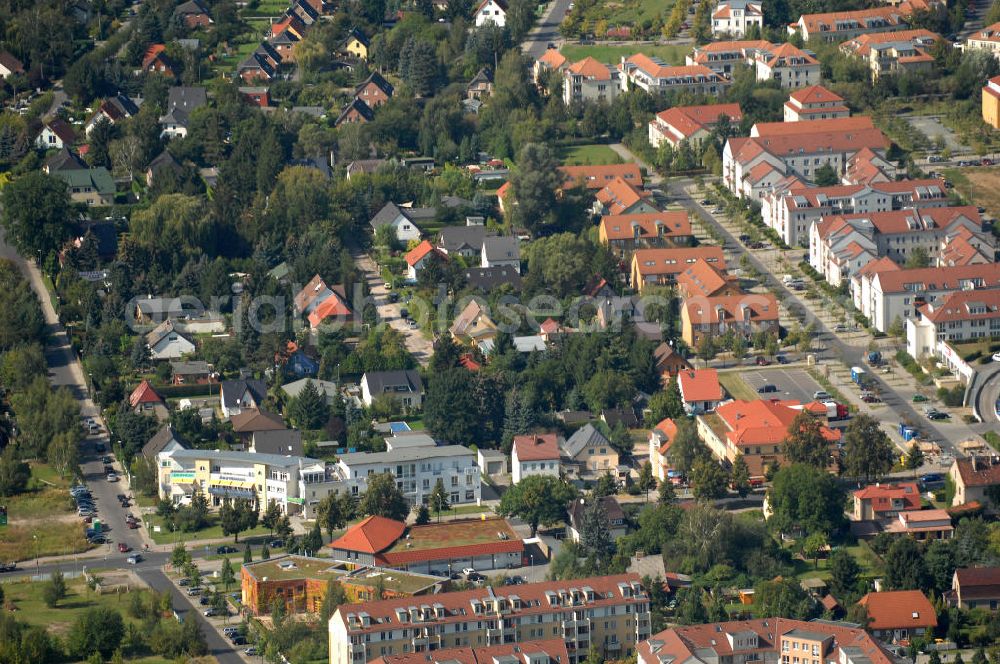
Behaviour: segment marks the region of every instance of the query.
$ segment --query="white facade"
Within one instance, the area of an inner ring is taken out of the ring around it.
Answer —
[[[773,55],[766,52],[759,52],[755,60],[756,77],[758,81],[764,81],[775,80],[782,88],[789,89],[799,88],[819,84],[821,76],[821,64],[813,57],[785,43],[776,51],[793,51],[790,53]]]
[[[581,63],[574,64],[564,70],[563,93],[564,104],[581,103],[599,101],[611,102],[624,88],[623,77],[614,67],[594,62],[585,67],[578,67]]]
[[[500,27],[504,27],[506,18],[506,9],[494,0],[486,0],[476,9],[475,23],[476,27],[481,27],[490,21]]]
[[[336,465],[337,474],[352,495],[360,495],[366,489],[368,476],[389,473],[395,477],[397,484],[411,505],[428,504],[428,499],[438,479],[442,480],[451,504],[479,504],[481,497],[481,475],[476,453],[467,447],[455,445],[410,447],[379,453],[352,453],[341,455]]]
[[[61,149],[69,146],[49,127],[45,125],[36,140],[36,146],[40,149],[46,150],[49,149]]]
[[[160,360],[178,359],[195,351],[195,345],[186,338],[175,331],[171,331],[157,342],[149,347],[151,359]]]
[[[743,37],[754,25],[759,29],[763,29],[763,18],[762,3],[743,0],[725,0],[717,5],[712,17],[712,35],[718,37],[729,35],[735,37]]]

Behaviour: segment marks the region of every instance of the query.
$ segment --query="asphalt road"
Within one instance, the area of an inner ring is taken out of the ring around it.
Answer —
[[[951,439],[942,434],[935,424],[913,408],[912,404],[901,396],[874,372],[868,372],[869,377],[875,385],[884,404],[900,419],[918,423],[923,433],[923,439],[938,441],[943,450],[959,457],[963,455]],[[829,329],[821,319],[813,318],[817,330],[816,339],[826,347],[825,356],[839,359],[848,366],[864,366],[866,348],[848,345]],[[685,187],[692,183],[687,179],[674,179],[669,184],[671,196],[682,206],[700,217],[719,231],[727,245],[742,246],[734,236],[688,193]],[[746,251],[749,261],[759,273],[770,276],[768,287],[781,295],[786,304],[793,303],[809,317],[809,309],[800,299],[797,292],[787,288],[753,252]]]
[[[995,405],[1000,397],[1000,363],[995,362],[978,369],[980,383],[976,399],[977,405],[976,410],[983,422],[993,425],[1000,424],[1000,418],[997,414]]]
[[[560,38],[559,27],[567,13],[572,0],[552,0],[548,9],[533,30],[531,30],[522,46],[522,50],[536,60],[544,53],[549,43],[554,43]]]

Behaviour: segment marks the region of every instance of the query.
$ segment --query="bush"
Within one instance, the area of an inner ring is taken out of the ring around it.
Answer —
[[[952,407],[959,407],[963,405],[966,388],[960,384],[949,390],[943,387],[938,389],[937,394],[938,398],[947,406]]]

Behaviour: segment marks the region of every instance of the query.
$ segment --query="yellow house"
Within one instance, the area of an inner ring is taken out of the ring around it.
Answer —
[[[608,471],[614,473],[619,463],[619,455],[604,435],[589,423],[578,430],[563,443],[561,451],[565,458],[579,466],[582,470],[581,474],[600,475]]]
[[[478,343],[495,338],[497,334],[497,325],[489,316],[477,300],[471,300],[463,310],[455,319],[453,324],[449,330],[455,340],[461,343]]]
[[[1000,129],[1000,75],[989,80],[987,85],[983,87],[982,102],[982,115],[984,122],[996,129]]]
[[[362,60],[367,60],[370,43],[367,37],[357,29],[352,29],[350,32],[344,48],[345,52],[353,56]]]

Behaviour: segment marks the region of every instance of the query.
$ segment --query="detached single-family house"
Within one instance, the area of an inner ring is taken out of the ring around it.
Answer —
[[[165,360],[176,359],[195,352],[195,345],[175,328],[174,322],[169,319],[164,321],[146,335],[146,342],[152,360]]]
[[[367,60],[370,43],[369,39],[361,32],[357,28],[352,28],[349,33],[344,45],[343,50],[346,54],[362,60]]]
[[[489,339],[493,339],[497,334],[497,325],[489,316],[478,301],[471,300],[456,318],[449,330],[453,338],[460,343],[477,344]]]
[[[206,28],[213,24],[214,22],[206,8],[200,0],[189,0],[177,6],[174,12],[174,17],[180,20],[187,29]]]
[[[221,409],[225,417],[230,418],[248,409],[259,409],[263,404],[267,395],[266,383],[262,380],[256,379],[223,380],[220,392]]]
[[[436,257],[442,260],[447,260],[447,255],[429,242],[428,240],[423,240],[414,248],[406,254],[405,258],[407,265],[407,278],[411,281],[416,281],[420,272],[432,257]]]
[[[475,14],[475,23],[476,27],[481,27],[487,23],[491,22],[502,28],[505,26],[508,7],[506,0],[483,0],[476,9]]]
[[[151,438],[147,442],[143,447],[141,453],[144,458],[155,462],[158,456],[161,452],[170,453],[179,449],[188,449],[190,446],[188,442],[169,425],[165,425]]]
[[[127,96],[123,94],[119,94],[103,101],[100,105],[97,110],[84,126],[84,133],[89,136],[98,123],[105,120],[111,124],[115,124],[124,120],[137,114],[139,110],[137,103]]]
[[[210,365],[204,361],[170,361],[172,380],[172,384],[179,385],[207,384],[213,382],[213,374]]]
[[[718,378],[718,373],[716,369],[705,368],[681,371],[677,377],[679,390],[684,404],[685,411],[689,414],[697,414],[713,412],[724,398],[723,391]]]
[[[667,418],[658,423],[650,432],[648,441],[649,447],[649,459],[654,477],[660,482],[670,481],[672,467],[669,460],[669,453],[670,447],[677,434],[677,426],[673,419]]]
[[[249,447],[250,439],[255,433],[265,431],[279,431],[287,429],[284,420],[280,414],[258,409],[245,409],[230,419],[234,433],[238,436],[245,447]]]
[[[417,370],[397,370],[393,371],[384,371],[366,372],[363,376],[360,384],[363,404],[370,407],[378,398],[387,397],[397,400],[406,408],[415,409],[421,407],[424,390],[422,380]]]
[[[920,590],[907,590],[905,591],[888,591],[868,593],[857,603],[866,608],[870,622],[867,628],[875,637],[889,643],[893,643],[930,634],[937,625],[936,611],[925,595]]]
[[[584,470],[581,474],[600,475],[608,471],[614,472],[619,463],[619,456],[617,452],[603,433],[591,424],[587,423],[575,432],[561,444],[561,450],[567,464],[575,464]]]
[[[481,253],[483,242],[486,237],[494,236],[495,232],[488,229],[484,226],[476,225],[468,225],[464,226],[450,226],[442,228],[439,232],[437,239],[437,246],[450,256],[457,254],[468,260],[479,257]]]
[[[172,78],[174,77],[174,64],[166,52],[166,46],[163,44],[153,44],[147,50],[142,61],[142,71],[148,73],[157,73]]]
[[[372,109],[374,109],[386,103],[392,98],[394,91],[393,87],[379,72],[374,72],[354,89],[354,98],[359,99]]]
[[[855,521],[886,521],[896,518],[901,512],[921,510],[921,498],[919,488],[915,482],[904,482],[896,484],[881,484],[869,485],[853,492],[853,510],[850,518]]]
[[[129,404],[135,413],[155,413],[159,419],[165,419],[167,413],[164,399],[159,395],[147,380],[143,380],[133,391],[129,397]]]
[[[505,236],[503,237],[484,237],[482,244],[480,263],[483,268],[510,267],[520,271],[520,252],[519,241],[518,237]]]
[[[949,476],[956,487],[952,505],[957,506],[975,502],[988,508],[992,505],[987,495],[987,491],[992,487],[1000,485],[1000,464],[995,457],[985,457],[974,456],[966,459],[956,459],[949,470]]]
[[[96,168],[61,170],[53,173],[66,182],[70,197],[73,202],[84,203],[90,206],[108,206],[113,204],[116,189],[112,175],[105,167],[101,166]]]
[[[187,134],[187,128],[191,113],[207,103],[207,93],[205,88],[199,87],[175,86],[168,89],[167,112],[158,119],[161,126],[161,138],[184,138]]]
[[[311,383],[324,397],[328,404],[333,404],[340,396],[337,385],[335,382],[312,378],[303,378],[286,384],[281,386],[281,388],[289,398],[297,398],[305,388],[307,383]]]
[[[690,363],[684,358],[667,342],[663,342],[658,345],[654,351],[654,358],[656,365],[656,370],[660,374],[662,383],[666,386],[671,378],[677,375],[682,371],[691,368]]]
[[[432,208],[415,208],[399,206],[392,202],[388,202],[370,219],[370,225],[375,232],[382,226],[391,226],[395,231],[397,240],[403,243],[419,239],[421,231],[415,220],[432,219],[436,216],[436,211]]]
[[[53,149],[60,149],[71,146],[76,140],[76,134],[70,124],[60,118],[56,118],[45,124],[41,132],[36,140],[36,146],[40,149],[44,150]]]
[[[6,79],[12,75],[21,74],[25,72],[23,65],[19,60],[7,51],[0,51],[0,78]]]
[[[607,517],[609,527],[608,532],[614,541],[626,534],[626,528],[624,511],[613,496],[604,496],[599,498],[600,506]],[[593,508],[593,498],[580,498],[573,501],[567,509],[569,520],[567,527],[567,535],[573,542],[580,543],[584,520],[586,511]]]
[[[530,475],[545,475],[559,478],[560,470],[560,453],[558,435],[554,433],[545,434],[531,434],[515,436],[513,440],[512,455],[512,481],[514,485]]]
[[[259,454],[275,454],[283,456],[291,456],[300,457],[304,456],[304,450],[301,431],[297,430],[284,428],[285,429],[256,430],[251,433],[249,446],[246,451]]]
[[[956,569],[953,576],[951,593],[945,595],[951,605],[962,609],[987,608],[992,611],[996,611],[1000,606],[1000,567],[982,567],[980,568],[964,568]]]

